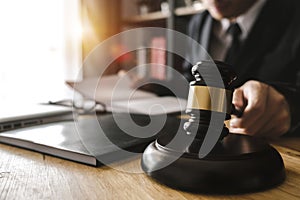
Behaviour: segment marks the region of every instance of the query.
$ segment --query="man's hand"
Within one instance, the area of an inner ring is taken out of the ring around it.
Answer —
[[[235,133],[239,133],[263,137],[276,137],[281,135],[287,132],[290,128],[291,119],[290,114],[289,106],[284,96],[272,87],[266,84],[256,81],[248,81],[242,86],[234,91],[233,98],[233,103],[236,109],[244,112],[240,118],[233,116],[230,122],[230,132]]]

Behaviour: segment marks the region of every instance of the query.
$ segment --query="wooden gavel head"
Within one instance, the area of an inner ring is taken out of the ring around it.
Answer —
[[[184,124],[184,128],[187,133],[191,135],[195,135],[196,139],[203,139],[205,138],[210,121],[212,112],[213,112],[217,115],[225,115],[225,120],[230,119],[230,115],[232,111],[232,103],[233,89],[232,84],[236,77],[235,73],[231,70],[231,66],[225,63],[218,61],[201,61],[196,64],[192,69],[192,73],[195,78],[190,84],[188,100],[186,112],[190,117],[189,121]],[[220,136],[219,140],[222,140],[229,132],[229,131],[224,124],[221,136]],[[217,77],[215,72],[219,73]]]

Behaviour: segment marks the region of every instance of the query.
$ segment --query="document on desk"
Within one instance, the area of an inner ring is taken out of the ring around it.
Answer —
[[[139,99],[124,101],[120,101],[112,102],[112,105],[110,109],[114,112],[126,112],[138,114],[156,115],[172,113],[184,111],[186,108],[186,100],[178,98],[167,96],[169,97],[153,97],[145,99]]]
[[[186,100],[174,97],[158,97],[156,94],[139,90],[134,90],[131,86],[132,84],[128,77],[122,77],[115,75],[110,76],[105,76],[98,80],[98,78],[89,78],[82,81],[73,85],[73,88],[84,96],[88,98],[105,104],[108,111],[119,112],[128,112],[138,114],[147,114],[155,115],[171,113],[184,111],[186,108]]]

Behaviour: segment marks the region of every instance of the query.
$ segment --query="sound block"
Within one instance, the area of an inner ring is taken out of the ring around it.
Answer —
[[[198,193],[225,194],[232,194],[254,192],[271,188],[276,186],[283,182],[285,178],[285,170],[282,158],[279,153],[264,140],[244,135],[230,134],[221,141],[217,143],[212,151],[205,157],[200,159],[198,155],[201,142],[196,139],[187,147],[181,144],[189,135],[182,133],[180,137],[173,141],[174,135],[170,134],[165,134],[149,145],[144,152],[141,165],[146,174],[161,183],[174,188],[186,191]],[[168,144],[172,141],[172,145]]]

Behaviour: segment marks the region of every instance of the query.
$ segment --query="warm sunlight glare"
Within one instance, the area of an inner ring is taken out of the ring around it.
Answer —
[[[7,101],[37,102],[51,100],[52,97],[60,94],[64,85],[66,61],[66,48],[64,23],[66,23],[65,16],[65,8],[64,1],[58,0],[11,0],[0,2],[0,22],[1,26],[0,43],[0,55],[1,60],[0,75],[0,102]],[[76,20],[73,23],[78,24]],[[70,59],[73,56],[69,55]]]

